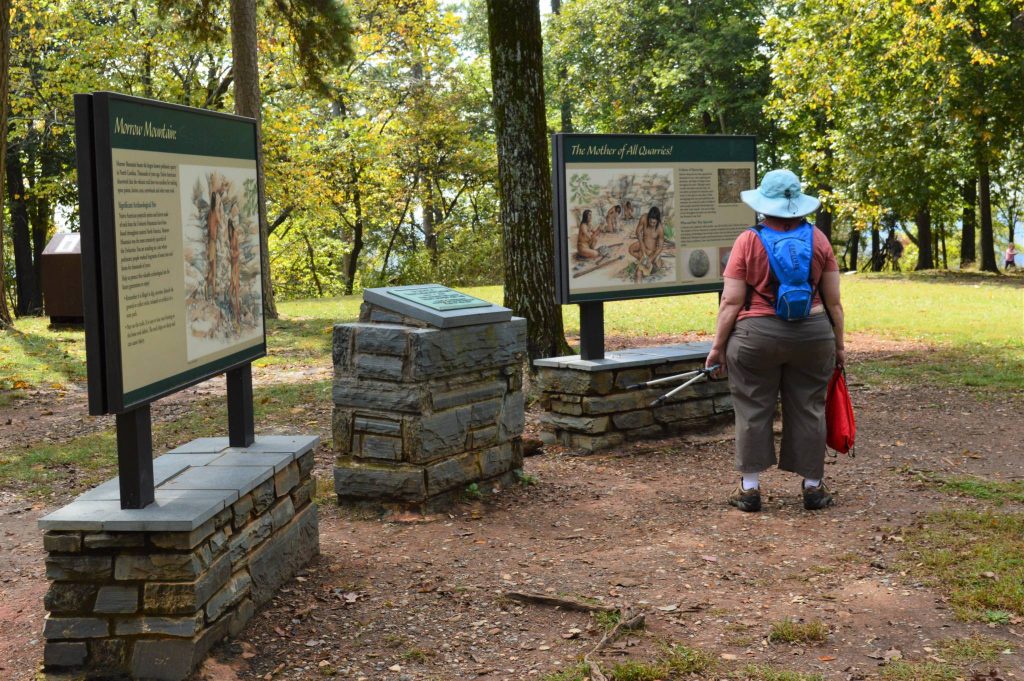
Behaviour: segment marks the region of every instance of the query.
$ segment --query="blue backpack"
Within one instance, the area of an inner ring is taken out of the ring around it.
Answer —
[[[786,321],[800,320],[809,316],[813,303],[816,288],[811,278],[811,263],[813,255],[813,226],[805,220],[797,227],[787,232],[778,232],[762,225],[750,229],[758,235],[766,252],[770,266],[772,284],[775,290],[775,301],[765,299],[773,305],[777,316]]]

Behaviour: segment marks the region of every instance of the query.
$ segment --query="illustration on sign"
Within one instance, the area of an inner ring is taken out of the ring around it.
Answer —
[[[677,293],[721,290],[724,265],[736,236],[752,224],[755,216],[741,200],[739,193],[754,186],[755,143],[747,136],[604,135],[556,134],[553,139],[554,187],[556,203],[558,298],[561,303],[622,299]]]
[[[576,224],[569,232],[567,248],[573,253],[572,277],[580,287],[627,283],[654,282],[675,278],[674,205],[674,189],[671,170],[666,168],[639,172],[622,172],[596,169],[576,171],[568,174],[569,198],[569,225]]]
[[[255,170],[184,165],[179,165],[180,187],[191,188],[191,193],[182,192],[183,242],[188,360],[192,361],[243,341],[260,337],[263,331],[260,317],[262,305],[259,259],[259,230],[257,200],[257,180]]]

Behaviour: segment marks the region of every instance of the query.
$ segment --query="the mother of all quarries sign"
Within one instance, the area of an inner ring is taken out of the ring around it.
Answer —
[[[259,232],[261,201],[257,176],[257,140],[254,120],[103,92],[76,96],[76,126],[82,230],[82,248],[91,413],[119,413],[265,355]]]
[[[722,290],[722,272],[736,237],[755,220],[753,212],[740,200],[740,192],[754,187],[756,152],[754,136],[606,135],[558,134],[553,136],[553,170],[557,289],[559,302],[564,304]]]

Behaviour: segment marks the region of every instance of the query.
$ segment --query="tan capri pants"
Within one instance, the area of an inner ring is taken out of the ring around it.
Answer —
[[[773,420],[780,393],[784,426],[778,468],[812,479],[823,478],[826,441],[825,400],[827,385],[835,366],[835,336],[826,315],[821,313],[799,321],[785,321],[773,316],[747,318],[737,322],[727,344],[726,359],[736,424],[736,466],[741,473],[762,472],[776,463],[773,430]]]

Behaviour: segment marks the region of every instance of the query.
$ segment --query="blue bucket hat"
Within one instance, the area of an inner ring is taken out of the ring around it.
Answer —
[[[760,185],[757,189],[741,191],[741,200],[761,215],[784,218],[802,217],[814,212],[820,207],[820,200],[802,193],[800,180],[793,172],[783,169],[776,169],[765,174]]]

